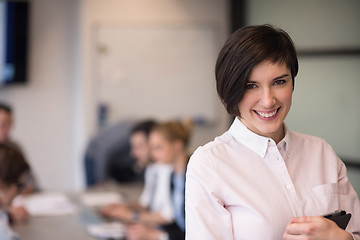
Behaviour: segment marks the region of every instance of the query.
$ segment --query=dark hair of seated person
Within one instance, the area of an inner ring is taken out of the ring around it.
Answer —
[[[16,148],[10,144],[4,143],[0,143],[0,182],[9,185],[16,183],[17,183],[22,174],[23,174],[30,171],[30,167],[22,153]]]

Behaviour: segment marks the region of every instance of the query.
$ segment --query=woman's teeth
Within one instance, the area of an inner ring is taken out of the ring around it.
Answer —
[[[274,110],[273,112],[267,113],[260,112],[256,111],[257,114],[264,118],[268,118],[272,117],[277,113],[278,109]]]

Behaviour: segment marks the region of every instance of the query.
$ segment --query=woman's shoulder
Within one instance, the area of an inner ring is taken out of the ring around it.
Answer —
[[[304,133],[302,133],[294,131],[290,131],[291,136],[293,139],[305,141],[309,141],[322,142],[326,142],[323,138],[316,136]]]
[[[296,132],[290,132],[291,139],[291,143],[295,145],[304,145],[314,147],[322,147],[331,148],[330,144],[327,141],[320,137],[312,135]]]
[[[221,135],[216,137],[211,141],[203,145],[198,147],[193,153],[190,158],[190,163],[197,162],[197,164],[211,164],[215,158],[225,152],[228,145],[233,139],[232,135],[227,132],[225,132],[225,133]]]
[[[205,153],[210,151],[219,150],[225,147],[228,143],[234,139],[231,134],[230,135],[228,131],[221,135],[216,137],[211,141],[203,145],[198,147],[195,151],[193,155],[196,153],[197,154]]]

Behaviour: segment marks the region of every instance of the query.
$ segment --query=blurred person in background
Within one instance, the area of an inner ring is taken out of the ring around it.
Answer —
[[[135,163],[133,167],[134,172],[136,172],[143,180],[144,178],[145,170],[149,163],[153,163],[150,156],[150,147],[148,141],[149,135],[151,130],[156,123],[154,120],[147,120],[142,122],[141,122],[134,126],[131,132],[130,141],[131,150],[130,151],[131,156],[135,159]]]
[[[173,171],[171,175],[171,181],[169,184],[174,215],[174,221],[170,223],[151,226],[147,224],[137,223],[129,224],[127,230],[127,240],[161,240],[165,239],[172,240],[178,240],[185,239],[185,212],[184,208],[185,178],[186,169],[189,158],[189,154],[187,149],[189,142],[192,126],[191,122],[186,122],[182,123],[174,121],[169,121],[171,122],[160,123],[153,128],[150,134],[150,139],[151,155],[153,160],[158,163],[165,164],[169,164],[173,167]]]
[[[11,138],[11,133],[13,126],[14,119],[13,115],[13,111],[10,105],[6,104],[7,103],[0,102],[0,142],[10,144],[19,149],[21,149],[20,148],[17,143],[14,142]]]
[[[123,120],[111,126],[103,127],[89,142],[85,154],[84,162],[86,182],[87,186],[90,187],[102,186],[104,184],[115,181],[117,183],[129,182],[136,181],[137,177],[132,168],[135,160],[130,156],[130,145],[129,141],[132,129],[137,122],[133,120]]]
[[[134,168],[141,172],[145,168],[145,183],[144,188],[138,202],[136,203],[116,204],[112,204],[105,206],[100,209],[100,214],[105,217],[119,220],[126,222],[140,221],[149,224],[165,224],[171,222],[173,219],[173,214],[169,186],[172,169],[171,165],[154,163],[153,162],[150,155],[149,139],[149,135],[155,123],[154,121],[146,121],[134,126],[130,139],[131,149],[131,154],[135,159],[136,164]]]
[[[154,120],[150,119],[140,121],[129,119],[127,120],[123,120],[113,125],[104,128],[91,139],[87,147],[84,158],[86,182],[88,187],[102,186],[104,184],[112,182],[119,183],[144,182],[144,171],[149,159],[148,155],[147,138],[148,130],[155,122]]]
[[[0,240],[15,240],[20,238],[11,230],[9,225],[10,221],[7,209],[10,207],[13,200],[18,194],[20,194],[26,185],[26,179],[29,172],[30,168],[24,157],[20,151],[12,145],[7,143],[0,143]]]
[[[13,122],[12,111],[11,107],[8,105],[4,103],[0,103],[0,142],[11,142],[10,138],[10,134]]]
[[[13,128],[14,120],[13,112],[12,108],[9,104],[1,102],[0,105],[0,143],[5,143],[11,146],[19,151],[24,156],[22,149],[18,143],[14,141],[11,137],[11,132]],[[20,223],[25,221],[28,219],[29,215],[25,208],[22,206],[12,206],[7,209],[10,221],[10,223]],[[26,176],[26,185],[22,192],[24,194],[29,194],[39,190],[38,188],[33,174],[29,172]]]

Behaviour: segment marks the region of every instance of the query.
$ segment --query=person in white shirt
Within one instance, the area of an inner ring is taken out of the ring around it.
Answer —
[[[138,222],[151,225],[166,224],[173,222],[174,217],[169,186],[171,177],[172,166],[168,164],[161,164],[153,162],[150,155],[149,134],[156,123],[153,121],[146,121],[135,126],[131,133],[130,141],[131,145],[131,154],[136,160],[138,166],[145,169],[145,184],[141,195],[139,201],[135,203],[115,204],[110,204],[105,206],[100,209],[100,214],[105,217],[122,221],[127,223],[132,222]]]
[[[127,229],[126,239],[131,240],[184,240],[185,238],[184,194],[185,188],[185,176],[186,168],[189,158],[188,150],[187,149],[190,139],[192,126],[192,122],[187,120],[182,122],[174,121],[170,121],[157,124],[151,131],[149,140],[151,149],[151,155],[153,160],[158,163],[169,164],[173,167],[173,171],[171,175],[171,182],[168,183],[168,189],[171,190],[172,207],[174,214],[174,221],[169,224],[164,224],[154,227],[149,227],[143,224],[137,224],[129,225]]]
[[[15,147],[7,143],[0,143],[0,240],[14,240],[19,239],[18,235],[12,231],[9,225],[9,218],[7,211],[15,197],[20,194],[26,185],[26,179],[29,172],[30,168],[24,157],[20,151]]]
[[[360,200],[348,179],[345,165],[336,155],[333,149],[322,139],[290,131],[283,122],[290,110],[295,77],[298,71],[298,62],[295,49],[291,39],[286,32],[268,25],[243,27],[232,34],[222,49],[218,57],[215,70],[217,91],[229,114],[236,116],[230,129],[213,141],[197,149],[192,156],[187,169],[185,202],[186,220],[186,239],[227,239],[337,239],[360,239]],[[345,231],[335,223],[321,216],[337,210],[345,210],[353,215]]]

